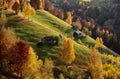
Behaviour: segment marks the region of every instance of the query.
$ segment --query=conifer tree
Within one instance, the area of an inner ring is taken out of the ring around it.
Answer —
[[[67,64],[71,64],[75,59],[75,54],[74,49],[73,40],[69,38],[65,38],[64,42],[63,43],[62,57],[62,60]]]

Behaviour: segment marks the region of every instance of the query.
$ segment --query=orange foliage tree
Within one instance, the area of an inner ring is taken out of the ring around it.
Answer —
[[[67,19],[65,20],[68,24],[72,24],[72,16],[71,12],[67,12]]]
[[[17,0],[12,7],[12,8],[15,12],[17,15],[20,10],[20,4]]]
[[[75,54],[74,49],[73,40],[69,38],[65,38],[64,42],[63,43],[62,57],[62,59],[65,63],[70,64],[75,60]]]
[[[93,79],[103,79],[103,69],[101,57],[97,49],[95,47],[94,49],[93,47],[92,52],[90,56],[90,69],[91,75]]]
[[[17,40],[15,35],[14,31],[8,28],[9,29],[5,29],[3,26],[1,29],[0,27],[0,71],[3,73],[7,73],[8,75],[16,77],[17,78],[13,78],[16,79],[20,78],[23,79],[27,78],[28,79],[32,79],[34,77],[36,79],[40,79],[40,75],[39,77],[40,74],[39,70],[41,62],[42,61],[38,60],[38,57],[31,47],[25,42],[20,40]]]
[[[10,57],[11,59],[9,61],[10,71],[13,72],[17,73],[17,75],[20,75],[22,72],[24,68],[24,62],[25,64],[28,59],[28,55],[29,51],[28,53],[29,49],[29,45],[25,42],[21,41],[17,41],[15,45],[13,46],[12,47],[10,53],[11,54]]]
[[[16,37],[13,31],[14,30],[8,29],[10,28],[6,29],[3,27],[1,27],[0,30],[0,71],[5,72],[7,72],[9,69],[8,65],[9,61],[10,58],[11,60],[10,56],[11,54],[9,52],[11,48],[15,43],[16,41]]]
[[[43,0],[39,0],[40,4],[39,2],[39,9],[44,10],[45,6],[45,1]]]

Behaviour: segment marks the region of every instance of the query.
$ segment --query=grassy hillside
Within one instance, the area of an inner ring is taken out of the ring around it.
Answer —
[[[40,48],[39,49],[36,45],[44,36],[48,36],[50,35],[55,36],[59,36],[59,34],[62,34],[64,38],[65,37],[72,37],[73,39],[72,33],[73,35],[73,30],[72,30],[70,25],[61,20],[56,17],[45,11],[37,11],[37,14],[29,18],[29,19],[22,16],[18,16],[11,13],[9,13],[7,14],[8,20],[7,26],[12,27],[15,31],[17,35],[18,38],[25,40],[33,47],[39,56],[40,58],[51,57],[53,59],[55,59],[60,58],[62,50],[62,45],[63,39],[60,40],[60,44],[58,46],[50,47],[45,46]],[[75,43],[75,48],[76,58],[75,63],[79,65],[81,64],[84,65],[88,65],[90,52],[91,51],[87,46],[96,43],[94,42],[96,41],[91,38],[87,36],[87,37],[83,39],[81,37],[82,44],[78,44],[77,42],[73,42]],[[116,53],[109,49],[104,46],[102,46],[102,52],[105,52],[111,54],[117,55]]]
[[[67,36],[68,37],[74,38],[73,37],[73,32],[76,31],[72,29],[71,26],[58,18],[54,16],[46,11],[38,11],[36,15],[31,17],[31,19],[32,19],[40,23],[41,24],[47,26],[45,27],[49,27]],[[81,41],[85,44],[90,46],[95,44],[95,40],[88,36],[84,38],[80,38]],[[101,49],[102,49],[101,52],[105,52],[109,54],[117,55],[119,54],[117,54],[113,51],[109,49],[105,46],[102,46]]]
[[[12,27],[15,31],[17,35],[18,38],[21,39],[26,40],[35,50],[39,56],[40,58],[51,57],[53,59],[60,58],[61,52],[62,52],[61,48],[62,50],[62,45],[63,39],[60,40],[60,44],[58,46],[50,47],[45,46],[45,47],[38,48],[36,45],[44,36],[52,35],[53,36],[57,36],[62,33],[64,37],[65,37],[67,33],[64,32],[70,28],[70,25],[62,21],[62,23],[60,19],[60,22],[58,18],[57,20],[54,18],[52,18],[47,20],[45,19],[49,17],[48,16],[50,17],[49,18],[54,16],[49,16],[51,14],[45,14],[44,16],[42,15],[39,17],[41,17],[40,20],[41,20],[40,22],[36,21],[26,18],[9,13],[8,15],[7,13],[8,21],[7,26]],[[83,45],[81,45],[75,42],[75,49],[76,55],[77,57],[75,62],[78,64],[87,65],[88,65],[89,59],[90,49]],[[49,22],[49,21],[57,23],[59,26],[59,27],[55,28],[57,27],[52,27],[52,25],[55,26],[54,24],[50,23]],[[36,15],[31,18],[33,18],[38,17],[40,15]],[[41,13],[43,14],[42,11]],[[54,19],[55,19],[55,20],[51,20]],[[57,29],[60,28],[62,29]],[[47,13],[46,11],[45,13]],[[58,23],[57,22],[58,20]],[[47,23],[44,23],[45,22]],[[61,30],[63,31],[60,31]],[[84,60],[86,61],[83,61]]]
[[[62,61],[59,61],[61,57],[62,48],[62,44],[65,37],[71,37],[73,40],[73,32],[76,31],[72,29],[70,25],[59,19],[49,13],[45,11],[37,11],[37,14],[29,18],[25,18],[24,16],[18,15],[14,15],[13,13],[7,12],[6,12],[7,14],[8,22],[6,26],[11,27],[14,29],[16,34],[18,38],[27,41],[34,49],[36,53],[37,51],[38,57],[42,59],[47,58],[52,58],[55,63],[55,67],[59,69],[59,67],[63,66],[64,67],[63,63],[60,62]],[[73,69],[70,71],[73,71],[75,75],[74,76],[78,75],[83,74],[88,70],[89,66],[89,58],[91,51],[90,45],[91,46],[95,44],[95,40],[88,36],[84,37],[80,37],[79,40],[75,40],[74,43],[75,53],[76,57],[75,61],[69,66]],[[45,46],[39,47],[38,48],[36,44],[40,41],[43,37],[51,35],[54,36],[59,36],[59,34],[62,34],[63,38],[60,39],[60,43],[58,45],[51,47]],[[118,55],[113,51],[104,46],[101,46],[100,51],[103,52],[115,55]]]

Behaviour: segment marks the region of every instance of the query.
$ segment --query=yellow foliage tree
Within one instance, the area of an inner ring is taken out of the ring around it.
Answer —
[[[72,15],[70,11],[68,12],[67,13],[67,19],[65,20],[68,24],[72,24]]]
[[[93,78],[94,79],[103,79],[103,68],[102,64],[101,57],[97,49],[95,47],[94,49],[93,47],[92,52],[90,56],[90,67],[91,75]]]
[[[40,78],[40,74],[39,70],[40,68],[43,64],[42,60],[38,60],[38,57],[32,48],[31,46],[29,49],[28,55],[28,59],[24,65],[22,66],[24,66],[24,70],[22,72],[22,78],[25,79],[33,79],[31,78],[38,79],[42,79]]]
[[[98,37],[97,36],[96,41],[94,48],[96,48],[100,47],[103,43],[103,42],[102,38]]]
[[[30,5],[30,2],[29,2],[24,6],[23,11],[24,15],[29,17],[30,16],[36,13],[35,9]]]
[[[8,5],[7,0],[4,0],[3,3],[2,9],[3,8],[4,9],[8,9]]]
[[[45,58],[45,61],[40,69],[41,74],[41,78],[44,79],[54,79],[53,72],[54,64],[52,60],[50,59]]]
[[[44,0],[39,0],[40,4],[39,2],[39,9],[44,10],[45,6],[45,4]]]
[[[65,79],[62,73],[59,75],[59,79]]]
[[[19,0],[6,0],[8,5],[8,9],[12,9],[12,7],[16,1],[19,3]]]
[[[62,57],[63,61],[68,64],[71,64],[75,59],[75,54],[74,49],[73,40],[70,38],[65,38],[64,42],[63,43]]]
[[[76,27],[77,27],[77,29],[81,30],[82,26],[82,25],[79,18],[75,21],[77,22],[73,22],[72,25]]]
[[[7,22],[6,14],[5,14],[4,10],[2,10],[0,20],[0,25],[5,25]]]

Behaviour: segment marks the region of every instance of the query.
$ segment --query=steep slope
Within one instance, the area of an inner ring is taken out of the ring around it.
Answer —
[[[25,40],[31,45],[32,45],[35,50],[37,53],[39,57],[44,59],[46,57],[51,58],[55,60],[60,58],[62,49],[62,45],[63,39],[60,40],[60,44],[58,46],[50,47],[44,46],[40,48],[38,48],[36,44],[45,36],[49,36],[50,35],[55,36],[59,36],[59,34],[62,34],[64,38],[65,37],[73,37],[73,30],[72,30],[70,25],[59,19],[49,13],[45,11],[38,11],[37,14],[29,18],[30,19],[21,16],[13,15],[12,13],[8,13],[7,15],[8,19],[8,23],[7,26],[12,27],[15,31],[18,37],[19,38]],[[81,39],[81,40],[83,43],[84,44],[79,44],[76,42],[74,42],[75,46],[75,50],[76,56],[75,64],[80,65],[80,64],[83,65],[88,65],[89,61],[89,56],[91,51],[86,45],[85,47],[85,43],[88,44],[94,44],[95,42],[96,41],[91,38],[87,36],[85,39]],[[116,53],[109,49],[104,46],[102,46],[102,50],[104,50],[101,52],[106,52],[110,54],[117,55]]]
[[[47,25],[47,21],[46,19],[46,23],[44,23],[36,21],[26,18],[19,16],[11,14],[13,13],[9,13],[7,14],[8,20],[7,26],[12,27],[15,31],[19,39],[22,39],[26,41],[31,45],[32,45],[35,50],[40,58],[44,58],[46,57],[54,59],[59,58],[60,58],[62,49],[62,45],[63,39],[60,40],[60,44],[58,46],[50,47],[45,46],[40,48],[38,48],[36,44],[45,36],[50,36],[48,35],[57,36],[62,33],[63,33],[63,37],[65,37],[65,34],[63,30],[61,31],[54,27],[52,27],[49,25]],[[76,59],[75,63],[84,65],[88,65],[89,59],[90,49],[83,45],[77,44],[79,43],[74,42],[75,44],[75,50],[77,58]],[[68,27],[66,27],[66,29],[65,28],[61,27],[63,26],[59,24],[60,27],[66,31],[66,30]],[[70,25],[65,23],[63,23],[64,27],[65,25],[66,24],[66,26]],[[40,18],[42,19],[46,18],[44,17]],[[53,25],[52,22],[51,25]],[[39,15],[34,15],[37,16]],[[54,17],[53,19],[55,19]]]
[[[61,73],[62,67],[64,67],[63,63],[60,61],[59,60],[61,59],[62,45],[64,39],[63,39],[65,37],[70,37],[74,39],[73,37],[73,33],[74,31],[69,24],[66,23],[52,15],[45,11],[38,11],[37,14],[29,18],[25,18],[24,16],[13,15],[15,14],[8,12],[7,13],[8,22],[6,26],[11,27],[15,30],[16,33],[18,38],[26,41],[34,48],[38,55],[38,56],[44,60],[44,58],[52,58],[52,59],[55,63],[55,68],[58,69],[56,73],[58,72],[57,76],[56,74],[55,73],[56,79],[57,79],[59,74],[60,73]],[[74,41],[75,54],[76,56],[75,62],[74,62],[69,66],[71,67],[73,72],[74,72],[74,76],[78,75],[83,74],[87,71],[88,71],[89,65],[89,58],[91,51],[91,49],[87,46],[90,45],[94,45],[95,41],[95,40],[88,36],[84,37],[86,38],[80,38],[81,42],[80,45],[78,41]],[[59,40],[61,41],[60,42],[59,45],[58,45],[51,47],[45,46],[41,47],[37,47],[37,45],[36,45],[44,36],[48,36],[50,35],[55,36],[59,36],[59,34],[62,34],[63,38]],[[117,55],[116,53],[109,49],[104,46],[102,46],[100,50],[100,51],[111,54],[116,55]],[[68,72],[66,75],[67,75],[70,73]],[[61,70],[59,70],[60,68]],[[73,79],[75,79],[74,77]]]
[[[44,26],[49,27],[53,29],[62,33],[68,37],[74,38],[73,37],[73,32],[76,31],[71,28],[73,26],[71,26],[58,18],[49,13],[50,12],[44,11],[38,11],[36,15],[31,17],[32,19],[42,24],[42,25],[46,25]],[[95,40],[88,36],[85,38],[80,38],[83,43],[89,45],[94,45],[95,44]],[[101,47],[100,51],[106,53],[115,55],[119,55],[117,54],[113,51],[105,46],[101,46]]]

